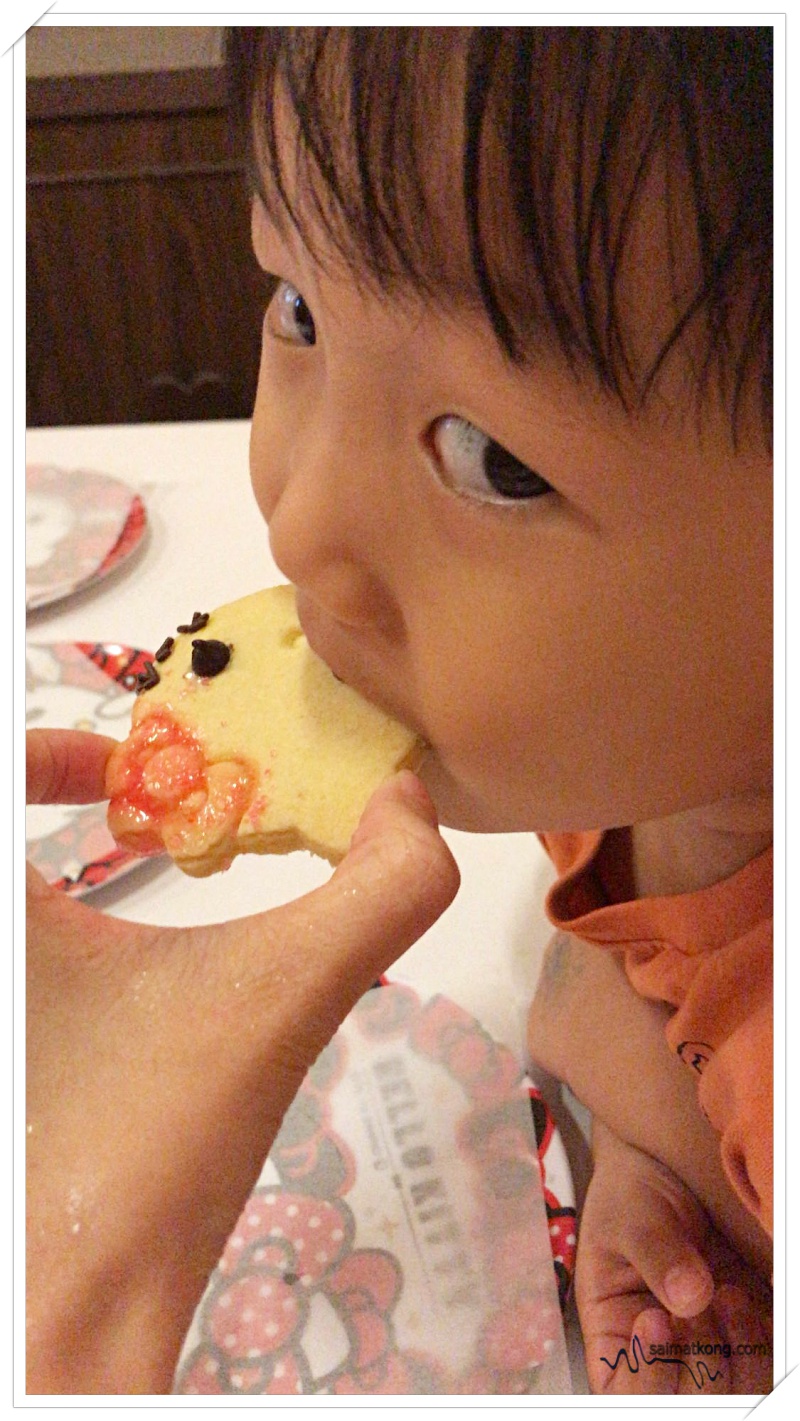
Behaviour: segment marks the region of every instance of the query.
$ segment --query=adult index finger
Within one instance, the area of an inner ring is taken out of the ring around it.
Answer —
[[[93,803],[105,799],[104,780],[106,762],[117,742],[108,737],[83,731],[36,729],[26,733],[26,787],[28,803]]]

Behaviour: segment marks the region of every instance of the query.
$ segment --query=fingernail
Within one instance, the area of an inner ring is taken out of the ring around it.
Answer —
[[[703,1309],[710,1300],[712,1286],[707,1276],[697,1270],[683,1266],[676,1266],[668,1271],[664,1279],[664,1292],[669,1305],[682,1315],[690,1315]]]
[[[352,837],[351,849],[357,847],[371,836],[377,824],[381,823],[381,809],[386,802],[406,805],[420,818],[426,820],[432,827],[436,827],[438,822],[435,809],[425,788],[410,770],[401,770],[380,786],[373,794]]]
[[[428,792],[417,776],[409,770],[405,769],[399,771],[385,786],[386,791],[403,800],[419,813],[433,822],[435,818],[435,810]]]
[[[394,776],[394,783],[397,788],[401,790],[403,794],[417,794],[422,787],[421,783],[417,776],[409,769],[405,768],[397,771]]]

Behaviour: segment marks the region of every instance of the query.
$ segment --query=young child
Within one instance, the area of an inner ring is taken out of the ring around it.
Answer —
[[[715,1361],[720,1381],[733,1391],[769,1387],[770,1365],[749,1360],[757,1344],[768,1350],[771,1213],[771,29],[737,28],[403,28],[232,31],[228,51],[244,140],[249,144],[254,247],[267,278],[262,360],[251,442],[253,489],[269,527],[273,556],[298,589],[301,618],[311,643],[335,673],[398,715],[426,738],[431,756],[423,776],[444,822],[466,830],[539,831],[560,875],[548,899],[557,929],[531,1016],[530,1051],[539,1065],[570,1084],[594,1115],[595,1169],[579,1234],[578,1298],[591,1383],[596,1390],[621,1384],[611,1361],[634,1338],[651,1361],[664,1348],[719,1342],[748,1349],[748,1361]],[[642,1390],[693,1388],[681,1367],[640,1368]]]

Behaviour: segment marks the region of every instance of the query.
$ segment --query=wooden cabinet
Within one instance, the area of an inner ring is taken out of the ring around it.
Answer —
[[[27,419],[30,426],[250,417],[254,400],[265,287],[250,248],[249,201],[239,155],[232,149],[222,68],[155,73],[28,80],[27,91]]]

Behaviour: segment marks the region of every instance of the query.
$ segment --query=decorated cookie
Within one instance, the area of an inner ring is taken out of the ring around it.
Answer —
[[[250,595],[208,614],[197,613],[165,640],[140,677],[129,737],[111,755],[107,772],[108,824],[118,844],[144,855],[167,851],[183,871],[197,877],[225,869],[239,853],[282,853],[303,847],[335,864],[344,855],[368,797],[396,769],[419,762],[421,747],[418,737],[335,678],[308,645],[297,618],[293,587],[280,586]]]

